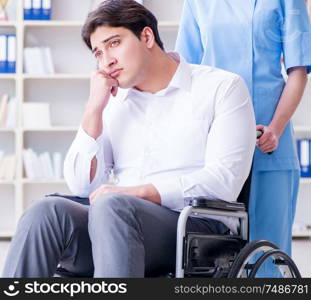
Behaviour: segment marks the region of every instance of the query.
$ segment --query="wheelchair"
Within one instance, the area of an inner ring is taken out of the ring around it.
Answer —
[[[248,236],[248,204],[250,192],[251,180],[251,171],[235,203],[222,200],[211,200],[204,197],[193,197],[184,199],[187,204],[182,210],[178,219],[177,230],[176,257],[176,262],[175,273],[166,274],[165,277],[171,278],[196,277],[223,278],[247,278],[266,277],[267,272],[278,278],[301,278],[301,275],[294,261],[284,252],[271,242],[266,240],[261,240],[249,241]],[[186,232],[186,227],[187,219],[192,214],[234,217],[239,218],[239,226],[237,235],[207,235],[203,233]],[[55,277],[77,277],[59,265],[55,273]],[[71,200],[84,204],[88,204],[88,199],[65,195],[56,194],[46,195],[49,196],[62,196]],[[262,132],[257,131],[257,139],[261,136]]]
[[[301,278],[300,272],[291,257],[281,250],[275,245],[269,241],[265,240],[257,240],[249,242],[248,237],[248,202],[250,190],[251,175],[249,175],[236,202],[229,202],[221,200],[210,200],[204,197],[191,198],[185,199],[189,204],[182,210],[178,220],[177,233],[176,258],[176,268],[174,277],[178,278],[187,277],[233,278],[247,278],[266,277],[267,272],[273,273],[273,277],[290,278]],[[193,213],[222,216],[238,217],[240,224],[237,235],[207,235],[185,231],[187,219]]]
[[[290,278],[301,278],[300,272],[292,259],[275,245],[269,241],[263,240],[248,241],[248,203],[250,188],[251,174],[246,181],[236,202],[229,202],[221,200],[210,200],[204,197],[188,198],[185,199],[188,205],[183,208],[178,219],[177,230],[176,259],[176,265],[175,272],[163,275],[169,278],[197,277],[220,278],[247,278],[266,277],[265,273],[269,270],[273,272],[273,277]],[[203,233],[190,232],[186,232],[186,225],[188,217],[194,213],[205,215],[211,215],[235,217],[239,219],[239,226],[237,235],[207,235]],[[77,277],[59,265],[55,273],[55,277]],[[62,196],[71,200],[84,204],[88,204],[88,199],[65,195],[61,195],[56,193],[48,196]]]

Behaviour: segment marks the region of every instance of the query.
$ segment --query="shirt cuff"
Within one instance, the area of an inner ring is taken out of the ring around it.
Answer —
[[[175,178],[177,179],[155,180],[151,182],[157,190],[159,192],[161,199],[161,205],[166,207],[170,209],[181,209],[185,206],[184,203],[184,197],[181,186],[179,178]]]
[[[98,152],[99,148],[99,146],[96,140],[87,134],[82,127],[83,126],[80,126],[78,132],[74,141],[75,146],[77,150],[77,152],[81,153],[81,154],[93,156]],[[100,137],[96,139],[99,140]]]

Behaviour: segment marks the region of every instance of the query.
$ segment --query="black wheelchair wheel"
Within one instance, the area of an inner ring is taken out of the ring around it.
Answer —
[[[228,274],[228,278],[241,278],[270,277],[301,278],[299,270],[291,258],[286,254],[280,250],[277,246],[270,242],[265,240],[258,240],[249,243],[243,248],[233,263]]]

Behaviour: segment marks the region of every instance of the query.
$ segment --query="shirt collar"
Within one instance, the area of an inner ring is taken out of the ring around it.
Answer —
[[[184,91],[190,92],[191,88],[191,84],[192,76],[191,69],[189,65],[182,56],[175,52],[170,52],[172,53],[168,53],[172,58],[179,62],[179,64],[175,73],[172,79],[169,84],[165,89],[161,90],[156,93],[154,93],[154,95],[163,96],[169,91],[174,88],[181,89],[186,90]],[[128,88],[130,89],[120,89],[118,97],[121,101],[123,101],[127,100],[129,95],[133,92],[137,92],[139,91],[133,88]]]

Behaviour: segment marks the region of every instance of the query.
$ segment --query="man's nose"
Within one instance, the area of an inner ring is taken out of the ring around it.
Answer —
[[[109,70],[111,67],[112,66],[116,63],[116,59],[112,56],[107,54],[104,54],[101,59],[99,63],[99,65],[100,69]]]

